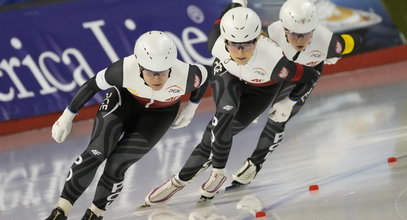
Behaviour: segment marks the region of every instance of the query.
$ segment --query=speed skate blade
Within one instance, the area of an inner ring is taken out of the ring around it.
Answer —
[[[201,204],[211,201],[214,197],[215,196],[211,197],[208,197],[201,195],[200,199],[196,202],[199,204]]]
[[[245,189],[248,184],[242,184],[238,182],[234,181],[229,186],[225,187],[225,192],[229,192],[236,191],[240,190]]]

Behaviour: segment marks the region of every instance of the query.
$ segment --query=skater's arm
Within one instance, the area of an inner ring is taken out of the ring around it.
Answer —
[[[311,81],[307,83],[299,83],[297,84],[289,95],[288,97],[292,100],[297,100],[295,101],[301,100],[303,101],[304,100],[309,96],[316,84],[319,78],[318,76],[318,79]],[[320,64],[314,67],[314,69],[315,69],[321,73],[323,68],[324,64],[322,61]]]
[[[333,34],[329,46],[327,55],[327,59],[334,58],[340,58],[345,55],[351,54],[357,52],[361,49],[362,45],[362,38],[360,35],[356,34],[340,34],[342,35]]]
[[[210,66],[206,65],[191,65],[191,69],[195,72],[189,74],[189,77],[188,82],[189,80],[187,91],[190,90],[191,92],[190,98],[189,100],[194,103],[199,103],[201,98],[202,98],[205,93],[212,78],[213,74],[212,68]]]
[[[299,64],[289,60],[284,56],[282,56],[278,63],[276,65],[271,76],[271,80],[284,81],[289,81],[297,83],[313,83],[319,78],[320,72],[314,68]]]
[[[181,111],[178,115],[173,124],[172,128],[176,129],[181,128],[187,126],[191,122],[196,110],[198,107],[200,101],[207,89],[213,74],[212,73],[212,68],[206,65],[190,65],[190,67],[188,75],[187,92],[192,90],[189,101],[185,107]]]
[[[77,113],[83,106],[85,104],[98,92],[109,88],[115,86],[122,86],[123,80],[123,60],[119,60],[107,68],[98,72],[95,76],[85,82],[79,89],[75,94],[67,108],[73,113]]]
[[[121,86],[123,77],[122,64],[122,59],[113,64],[109,67],[97,73],[97,75],[86,81],[79,89],[75,94],[72,100],[63,113],[57,120],[52,127],[52,136],[55,141],[59,143],[63,142],[67,137],[71,129],[73,120],[79,110],[88,101],[99,91],[109,88],[113,86]]]

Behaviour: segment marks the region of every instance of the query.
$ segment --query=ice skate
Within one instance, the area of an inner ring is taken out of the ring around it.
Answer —
[[[239,182],[238,182],[235,180],[233,180],[230,185],[229,185],[224,189],[225,193],[227,193],[237,191],[242,189],[246,187],[249,184],[243,184]]]
[[[54,209],[53,209],[49,217],[44,220],[65,220],[68,218],[65,215],[64,211],[58,207]]]
[[[144,207],[146,208],[150,206],[164,203],[168,201],[176,192],[180,190],[185,186],[187,182],[181,180],[176,176],[174,176],[162,185],[154,189],[147,195],[145,199],[145,203]]]
[[[226,179],[226,177],[224,173],[224,169],[219,169],[213,168],[212,171],[210,178],[202,185],[200,190],[201,194],[201,198],[200,200],[204,201],[211,200],[215,195],[218,191],[219,189],[225,181]]]
[[[101,216],[98,217],[94,212],[89,209],[87,209],[83,217],[82,216],[82,220],[101,220],[104,218]]]
[[[232,175],[233,180],[231,185],[227,187],[226,186],[226,191],[229,190],[235,189],[248,184],[253,180],[259,171],[261,167],[261,166],[255,164],[249,159],[247,159],[242,167],[236,172]]]

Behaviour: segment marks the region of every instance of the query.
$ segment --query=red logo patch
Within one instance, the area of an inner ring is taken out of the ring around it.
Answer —
[[[174,96],[176,97],[171,97],[165,100],[165,102],[172,102],[177,100],[181,97],[179,96]]]

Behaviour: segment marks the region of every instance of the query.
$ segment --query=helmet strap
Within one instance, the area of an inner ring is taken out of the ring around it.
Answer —
[[[285,38],[288,44],[289,44],[288,37],[287,38],[287,34],[288,33],[284,32],[285,36]]]
[[[147,85],[148,87],[148,85],[144,79],[143,73],[142,72],[143,70],[140,64],[139,67],[140,76],[143,80],[145,85]]]
[[[228,40],[225,39],[224,44],[225,42],[225,49],[228,53],[229,51],[227,47],[228,41]]]

